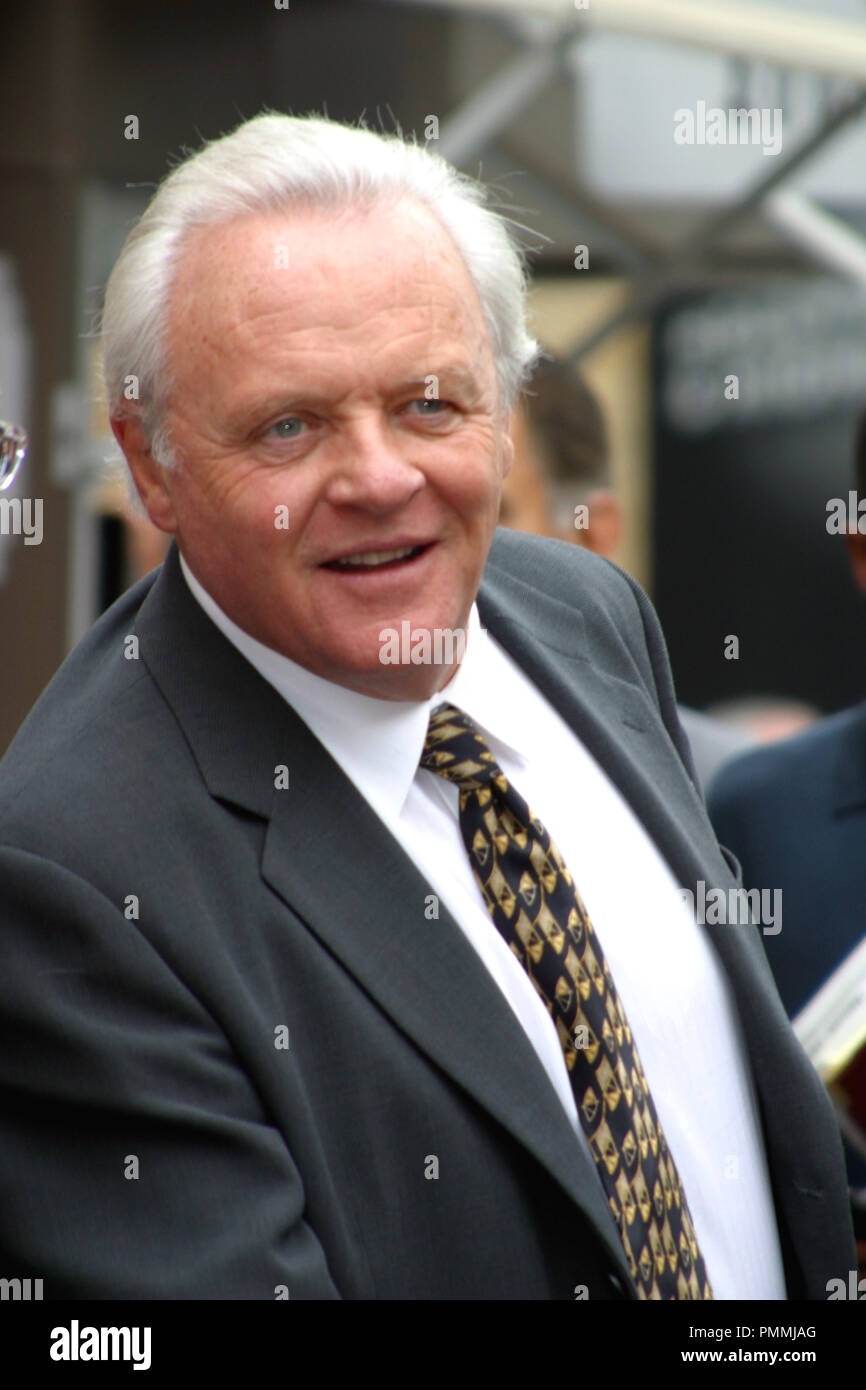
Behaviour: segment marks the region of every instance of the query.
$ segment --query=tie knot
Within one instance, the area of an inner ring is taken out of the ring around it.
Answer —
[[[481,789],[497,778],[505,779],[484,739],[464,712],[451,704],[442,704],[432,712],[420,765],[467,791]]]

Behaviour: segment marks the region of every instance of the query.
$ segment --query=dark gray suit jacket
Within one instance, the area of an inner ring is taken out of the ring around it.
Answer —
[[[46,1297],[271,1298],[284,1286],[291,1298],[554,1298],[631,1296],[622,1250],[591,1160],[582,1150],[534,1051],[496,985],[450,915],[424,917],[429,886],[301,720],[224,638],[187,591],[173,547],[166,564],[119,600],[71,655],[25,722],[0,769],[0,1254],[5,1275],[43,1277]],[[580,548],[499,531],[478,598],[482,621],[567,719],[643,820],[681,884],[733,885],[691,777],[661,633],[647,599],[629,577]],[[708,927],[739,1004],[758,1090],[791,1297],[825,1298],[825,1283],[855,1267],[837,1127],[820,1083],[792,1037],[754,927]],[[290,788],[275,789],[275,767],[288,766]]]

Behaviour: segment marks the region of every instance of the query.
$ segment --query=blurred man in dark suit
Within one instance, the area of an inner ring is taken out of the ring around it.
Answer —
[[[766,939],[767,953],[785,1006],[793,1018],[866,933],[866,706],[865,702],[815,723],[802,734],[751,753],[725,767],[711,785],[707,803],[719,837],[740,859],[746,885],[782,889],[783,931]],[[866,594],[866,535],[851,527],[844,536],[855,584]],[[865,1190],[858,1200],[858,1231],[866,1239],[866,1161],[848,1145],[848,1171],[852,1187]],[[866,411],[858,422],[855,440],[856,485],[860,498],[866,497]]]

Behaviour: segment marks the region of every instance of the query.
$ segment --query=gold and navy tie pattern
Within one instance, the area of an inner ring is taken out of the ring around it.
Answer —
[[[483,738],[463,712],[446,703],[434,709],[420,765],[459,787],[460,827],[472,868],[494,924],[526,970],[556,1025],[576,1100],[578,1113],[617,1226],[639,1299],[713,1299],[680,1178],[660,1125],[635,1044],[602,949],[567,867],[547,831],[500,769]]]

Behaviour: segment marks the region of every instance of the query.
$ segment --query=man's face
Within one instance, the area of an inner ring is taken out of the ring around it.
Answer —
[[[458,252],[437,219],[413,202],[390,209],[257,215],[193,232],[185,246],[171,293],[167,340],[172,386],[167,415],[179,467],[173,474],[157,467],[142,445],[138,428],[114,422],[153,522],[174,534],[191,570],[226,613],[250,635],[327,679],[379,698],[423,699],[446,683],[455,667],[383,664],[381,632],[408,620],[411,632],[462,629],[474,600],[496,524],[502,478],[510,463],[511,445],[500,420],[494,363],[477,294]]]

